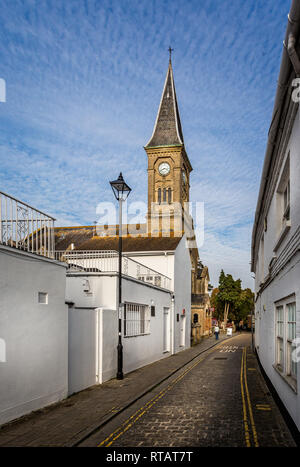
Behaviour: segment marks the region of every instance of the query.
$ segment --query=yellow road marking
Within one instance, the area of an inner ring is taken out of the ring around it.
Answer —
[[[270,411],[272,410],[270,405],[268,404],[256,404],[256,408],[257,410]]]
[[[246,445],[247,447],[251,447],[250,435],[249,430],[247,415],[246,403],[245,398],[243,381],[244,361],[245,349],[244,347],[242,354],[241,367],[240,378],[241,390],[243,409],[243,416],[244,428]]]
[[[258,438],[255,424],[253,414],[252,406],[249,393],[247,379],[246,359],[247,355],[247,348],[245,348],[244,359],[244,380],[247,398],[249,413],[252,430],[254,442],[255,447],[259,447]]]
[[[165,389],[161,391],[149,401],[145,405],[139,409],[130,417],[124,422],[119,427],[100,443],[97,447],[109,447],[137,421],[157,402],[174,386],[188,373],[200,363],[204,360],[204,356],[198,360],[191,366],[187,368],[184,372],[172,381]],[[218,344],[211,349],[207,351],[207,355],[215,351],[215,349],[222,345],[222,342]]]

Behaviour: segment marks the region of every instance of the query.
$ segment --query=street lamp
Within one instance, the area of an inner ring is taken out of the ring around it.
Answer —
[[[122,284],[121,280],[122,268],[122,203],[125,202],[131,191],[131,189],[125,182],[123,177],[121,172],[117,180],[110,182],[113,192],[116,198],[119,203],[119,281],[119,292],[118,296],[119,308],[118,344],[117,348],[118,354],[118,360],[117,379],[123,379],[123,357],[122,334]]]

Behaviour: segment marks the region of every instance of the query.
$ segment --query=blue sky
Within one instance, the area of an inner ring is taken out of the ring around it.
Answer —
[[[56,217],[58,225],[90,225],[97,219],[96,206],[100,201],[112,201],[112,194],[108,181],[118,176],[121,169],[132,190],[131,201],[147,201],[147,158],[143,148],[151,136],[168,64],[168,46],[174,47],[173,68],[186,148],[194,170],[191,176],[191,201],[205,202],[205,241],[199,255],[210,268],[212,283],[216,286],[220,269],[242,278],[244,286],[252,286],[249,262],[252,225],[255,211],[261,172],[274,100],[290,1],[258,0],[85,0],[0,0],[0,78],[6,79],[7,103],[0,103],[0,189]]]

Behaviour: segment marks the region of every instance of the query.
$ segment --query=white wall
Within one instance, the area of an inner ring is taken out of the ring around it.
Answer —
[[[145,254],[139,253],[141,254],[135,253],[130,252],[125,255],[144,265],[170,278],[171,280],[171,289],[174,290],[174,270],[175,252],[145,252]]]
[[[117,275],[109,276],[92,273],[87,274],[77,273],[70,273],[67,277],[67,293],[68,301],[74,302],[74,307],[69,310],[69,393],[79,391],[94,384],[108,380],[116,375],[117,363],[118,320],[117,311]],[[171,351],[163,353],[163,307],[171,307],[171,293],[135,280],[123,277],[122,282],[122,301],[127,302],[146,305],[150,307],[153,303],[157,311],[155,317],[150,317],[150,334],[136,337],[123,337],[124,357],[124,374],[170,355]],[[115,305],[114,309],[107,310],[102,305],[108,302]],[[88,279],[90,286],[90,293],[85,292],[83,286]]]
[[[276,326],[275,303],[293,294],[296,296],[297,316],[297,337],[300,337],[300,254],[298,254],[290,264],[286,270],[282,271],[262,294],[256,305],[255,338],[255,343],[258,355],[262,365],[284,404],[300,430],[300,398],[290,386],[274,368],[275,360],[275,330]],[[297,380],[298,392],[300,387],[300,366],[298,362],[298,371]]]
[[[70,309],[69,368],[69,389],[70,393],[81,390],[91,385],[108,380],[116,375],[117,363],[118,316],[116,311],[118,306],[118,274],[70,272],[67,276],[66,298],[68,302],[73,302],[76,308]],[[155,317],[150,317],[150,333],[146,335],[122,338],[124,353],[123,364],[124,374],[190,347],[191,317],[191,266],[190,255],[183,238],[173,255],[142,255],[134,259],[172,278],[175,286],[175,303],[172,299],[173,293],[127,277],[122,278],[122,301],[150,306],[155,305]],[[164,345],[163,315],[164,309],[169,309],[169,317],[170,329],[168,339],[170,343],[169,350],[165,352]],[[181,329],[185,321],[184,343],[181,342]],[[97,372],[95,368],[99,368],[97,380]],[[177,313],[180,317],[177,322]]]
[[[261,247],[261,239],[259,239],[260,249],[255,268],[256,279],[255,288],[258,295],[256,303],[255,339],[258,354],[263,367],[290,414],[300,430],[300,366],[298,362],[297,388],[299,393],[297,395],[283,377],[277,372],[273,366],[275,362],[275,339],[276,331],[275,314],[276,302],[294,294],[296,298],[296,337],[300,338],[300,235],[295,242],[295,235],[299,232],[300,222],[300,123],[298,111],[291,135],[277,179],[277,183],[267,217],[267,230],[264,234],[264,248]],[[278,220],[277,191],[288,155],[290,159],[290,209],[291,227],[278,249],[273,251],[278,238]],[[278,273],[264,289],[260,292],[260,284],[262,277],[266,278],[269,272],[269,265],[274,255],[282,261],[282,268],[278,268]],[[286,261],[290,252],[294,252],[293,256]],[[262,264],[264,268],[262,275]]]
[[[161,290],[141,284],[137,286],[135,282],[128,280],[124,280],[123,291],[123,301],[131,302],[151,306],[152,300],[155,307],[155,317],[150,317],[150,334],[141,336],[123,338],[124,354],[124,372],[127,373],[143,366],[151,363],[170,355],[172,351],[164,353],[163,350],[163,307],[171,308],[171,294]]]
[[[4,340],[6,345],[6,362],[0,362],[0,424],[4,423],[64,398],[67,394],[68,371],[67,367],[68,313],[65,303],[65,266],[42,257],[0,245],[0,338]],[[38,292],[48,292],[48,304],[38,304]]]
[[[68,395],[78,392],[96,384],[104,382],[116,376],[118,324],[116,311],[97,308],[81,308],[69,307],[69,350],[68,383]]]
[[[175,253],[174,276],[175,303],[174,330],[174,353],[190,347],[191,335],[191,262],[189,250],[186,246],[186,240],[184,235],[178,246]],[[182,325],[184,318],[185,320],[185,345],[182,347],[180,338]],[[180,317],[180,321],[177,323],[177,313]],[[183,310],[185,310],[185,318],[183,316]]]

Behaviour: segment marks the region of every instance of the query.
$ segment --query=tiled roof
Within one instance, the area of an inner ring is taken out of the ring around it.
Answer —
[[[152,136],[146,147],[177,145],[183,145],[184,141],[183,136],[178,106],[175,88],[172,65],[170,60],[168,69],[159,109]]]
[[[70,249],[72,243],[75,250],[118,250],[119,238],[118,236],[103,236],[103,237],[95,235],[95,227],[78,227],[62,228],[55,228],[55,248],[57,251]],[[174,251],[177,247],[182,237],[150,237],[124,236],[122,241],[124,252],[145,251]]]

